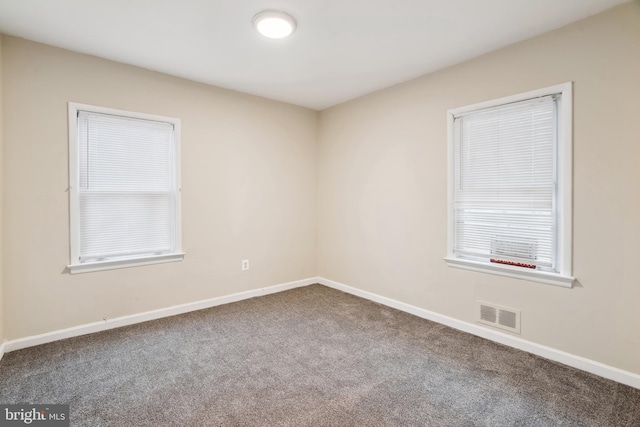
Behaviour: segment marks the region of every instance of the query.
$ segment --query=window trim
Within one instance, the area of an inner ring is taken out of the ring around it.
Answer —
[[[572,164],[572,81],[561,84],[501,98],[449,110],[447,114],[448,150],[448,200],[447,255],[444,259],[449,267],[457,268],[521,279],[564,287],[571,288],[575,279],[572,275]],[[557,264],[559,273],[530,270],[502,264],[492,264],[458,258],[453,254],[454,228],[454,216],[453,209],[455,177],[454,139],[453,135],[454,117],[461,114],[538,97],[552,95],[561,93],[561,100],[558,106],[558,126],[556,163],[557,167],[557,224]]]
[[[181,180],[180,140],[181,130],[181,120],[176,118],[91,105],[73,102],[68,102],[69,161],[69,209],[70,262],[67,267],[70,274],[100,271],[169,262],[183,261],[185,254],[182,249]],[[80,228],[79,216],[79,152],[78,129],[78,115],[79,111],[85,111],[127,117],[172,123],[174,127],[176,206],[175,207],[175,243],[176,247],[174,253],[127,258],[123,258],[101,261],[92,261],[80,263],[78,249],[79,251]]]

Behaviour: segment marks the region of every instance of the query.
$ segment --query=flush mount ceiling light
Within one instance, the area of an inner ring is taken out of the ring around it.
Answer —
[[[253,19],[253,23],[254,27],[259,33],[268,38],[279,39],[287,37],[295,31],[296,27],[296,21],[292,16],[286,13],[277,11],[268,10],[258,13]]]

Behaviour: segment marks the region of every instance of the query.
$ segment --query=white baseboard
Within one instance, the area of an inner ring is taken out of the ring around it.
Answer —
[[[609,379],[640,389],[640,375],[603,364],[598,362],[497,331],[440,314],[337,282],[320,277],[310,278],[224,296],[165,308],[78,326],[0,343],[0,361],[4,353],[68,338],[116,328],[161,318],[203,309],[318,283],[396,309],[496,342],[521,350]]]
[[[0,345],[0,359],[4,352],[8,352],[64,339],[111,329],[166,317],[185,313],[256,297],[275,293],[312,284],[318,283],[318,278],[311,278],[302,280],[271,286],[214,298],[169,307],[150,311],[77,326],[65,329],[13,340],[6,341]]]
[[[640,375],[579,356],[519,338],[502,332],[492,330],[479,325],[466,322],[408,304],[349,286],[320,277],[315,281],[320,284],[406,312],[425,319],[429,320],[496,342],[546,358],[608,379],[640,389]]]

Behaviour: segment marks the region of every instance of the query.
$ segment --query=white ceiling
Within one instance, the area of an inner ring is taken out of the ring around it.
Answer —
[[[551,30],[623,3],[628,0],[0,0],[0,32],[201,82],[320,110],[379,89],[393,85]],[[264,9],[284,10],[296,18],[299,26],[293,36],[284,40],[267,40],[253,31],[252,16]]]

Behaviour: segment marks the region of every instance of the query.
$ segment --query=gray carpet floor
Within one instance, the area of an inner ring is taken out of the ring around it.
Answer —
[[[276,294],[7,353],[0,363],[0,403],[70,403],[72,426],[494,426],[640,426],[640,390],[635,389],[319,285],[314,285]]]

